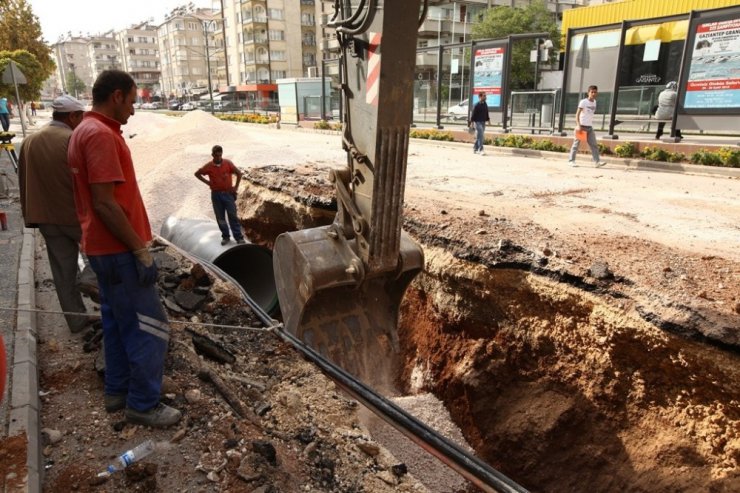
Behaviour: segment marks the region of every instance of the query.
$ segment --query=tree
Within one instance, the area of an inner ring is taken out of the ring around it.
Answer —
[[[86,90],[86,86],[84,82],[78,77],[74,71],[71,70],[66,73],[66,86],[68,94],[76,97],[80,97]]]
[[[13,51],[0,51],[0,74],[4,72],[12,59],[27,79],[27,84],[18,84],[18,91],[22,100],[28,101],[38,99],[42,85],[46,78],[43,68],[34,55],[25,50],[17,50]],[[0,82],[0,95],[15,97],[15,90],[12,84],[4,84]]]
[[[482,16],[479,22],[474,24],[472,30],[474,39],[500,39],[512,34],[548,32],[554,48],[550,52],[550,62],[553,62],[560,45],[560,34],[553,13],[549,12],[544,0],[534,0],[525,8],[516,8],[505,6],[497,6],[487,9]],[[531,89],[534,85],[534,64],[530,60],[530,51],[534,48],[535,40],[521,40],[513,43],[511,55],[511,71],[509,77],[511,89]]]
[[[39,68],[25,67],[34,73],[24,73],[29,79],[29,87],[34,87],[36,92],[27,95],[28,99],[37,99],[44,81],[53,74],[56,66],[51,56],[51,48],[43,41],[41,28],[38,18],[33,12],[31,7],[26,0],[0,0],[0,51],[17,53],[21,50],[33,56]],[[36,84],[36,78],[41,79]],[[20,60],[15,60],[20,64]]]

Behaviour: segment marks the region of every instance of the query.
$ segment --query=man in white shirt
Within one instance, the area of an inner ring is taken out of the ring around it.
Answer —
[[[592,84],[588,89],[587,97],[580,101],[576,114],[576,123],[575,130],[577,134],[580,131],[586,132],[586,140],[591,150],[593,163],[597,168],[605,165],[606,163],[601,161],[595,133],[593,129],[593,119],[596,109],[596,97],[598,93],[598,87]],[[568,163],[571,166],[575,166],[575,158],[581,141],[576,136],[571,147]]]

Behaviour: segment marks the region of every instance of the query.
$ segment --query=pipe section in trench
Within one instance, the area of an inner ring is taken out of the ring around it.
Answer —
[[[251,299],[269,314],[274,314],[278,309],[278,300],[273,270],[272,253],[268,248],[249,243],[241,244],[230,243],[224,246],[221,245],[221,233],[215,221],[169,216],[162,225],[160,235],[168,241],[194,256],[218,267],[236,280],[245,290]]]

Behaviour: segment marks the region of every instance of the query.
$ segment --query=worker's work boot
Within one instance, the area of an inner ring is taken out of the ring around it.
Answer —
[[[133,424],[138,424],[155,428],[164,428],[172,425],[176,423],[180,420],[182,413],[178,410],[161,403],[147,411],[141,412],[130,408],[126,408],[125,413],[126,421]]]

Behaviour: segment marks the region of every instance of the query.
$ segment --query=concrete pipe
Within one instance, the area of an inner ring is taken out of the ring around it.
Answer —
[[[278,300],[273,270],[272,254],[270,250],[259,245],[230,243],[224,246],[221,245],[221,233],[215,221],[173,217],[169,216],[162,225],[160,234],[163,238],[192,255],[216,266],[235,279],[244,289],[255,303],[268,313],[274,313],[278,307]]]

